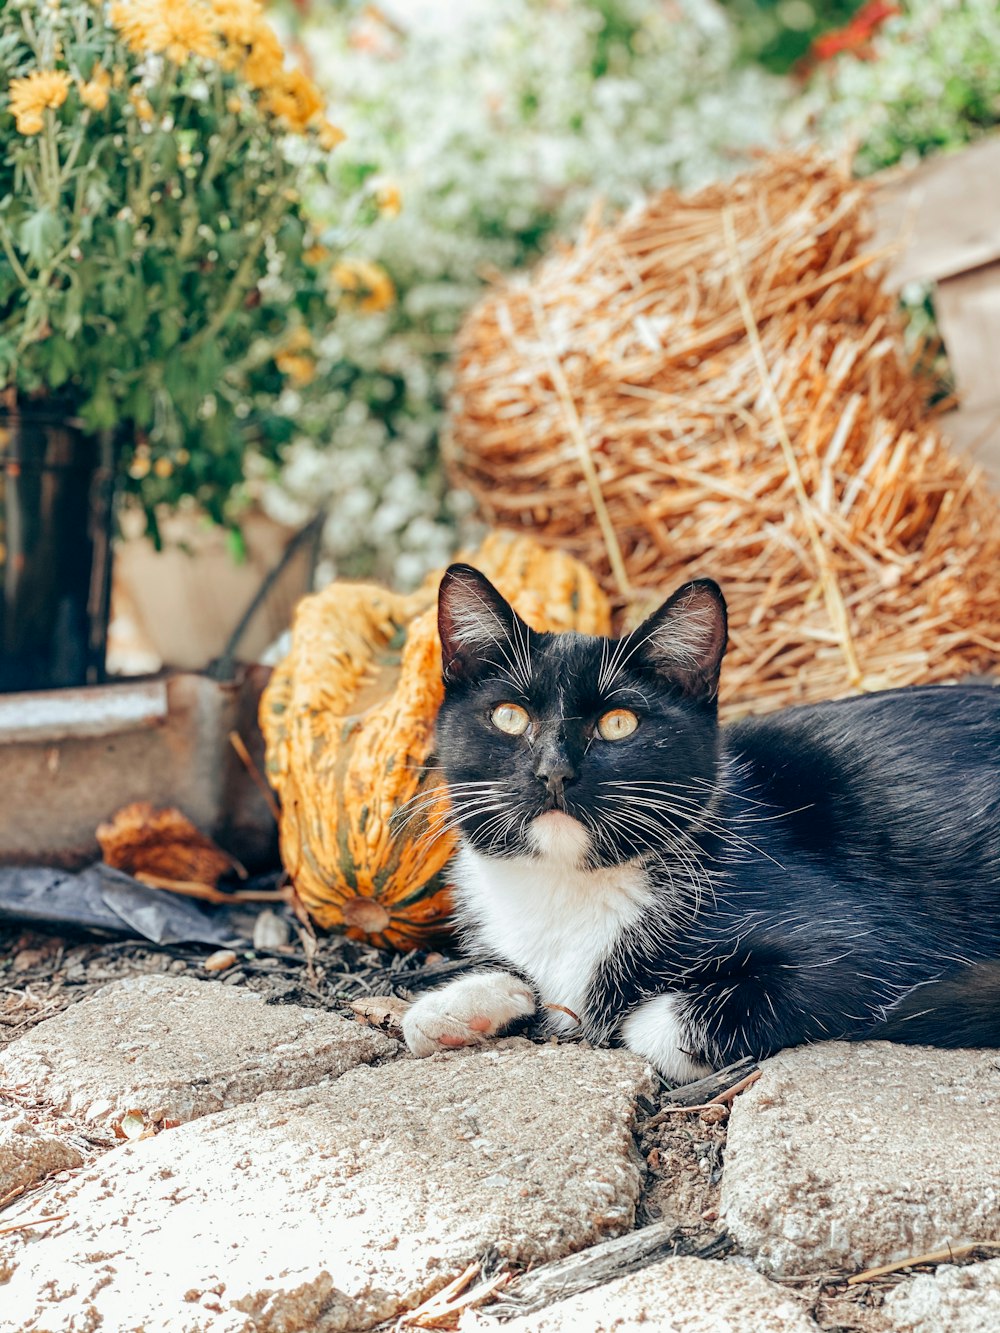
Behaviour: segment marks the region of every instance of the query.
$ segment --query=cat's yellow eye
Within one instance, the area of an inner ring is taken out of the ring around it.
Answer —
[[[523,734],[528,728],[530,721],[529,713],[521,706],[511,703],[501,703],[494,708],[490,716],[493,724],[499,730],[505,734],[515,736]]]
[[[636,729],[638,725],[638,719],[634,713],[626,709],[615,709],[600,717],[597,724],[597,731],[603,739],[609,741],[621,740],[631,735]]]

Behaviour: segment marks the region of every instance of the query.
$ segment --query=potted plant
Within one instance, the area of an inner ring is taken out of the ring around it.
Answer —
[[[339,256],[309,218],[308,201],[326,192],[323,212],[331,216],[326,160],[340,137],[309,77],[286,64],[282,47],[257,0],[136,0],[106,5],[79,0],[9,0],[0,9],[0,656],[14,666],[0,689],[84,682],[100,674],[100,638],[83,614],[107,615],[94,583],[108,584],[95,525],[78,517],[79,496],[100,488],[113,448],[116,483],[140,507],[155,541],[162,507],[191,501],[214,521],[234,527],[248,456],[276,463],[290,437],[314,370],[316,343],[331,321],[338,290],[333,274]],[[87,652],[63,652],[70,622],[91,646]],[[53,488],[78,497],[71,522],[50,496]],[[81,539],[75,553],[68,548],[71,528]]]

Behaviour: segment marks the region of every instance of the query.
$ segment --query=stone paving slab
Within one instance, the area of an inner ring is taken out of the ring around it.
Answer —
[[[887,1332],[896,1333],[996,1333],[1000,1328],[1000,1259],[963,1267],[941,1266],[932,1274],[917,1276],[896,1287],[886,1298],[882,1311]]]
[[[766,1280],[743,1263],[684,1258],[670,1258],[540,1311],[501,1323],[470,1311],[460,1322],[461,1333],[580,1333],[819,1333],[818,1326],[792,1293]]]
[[[761,1079],[735,1101],[730,1121],[721,1199],[721,1214],[738,1242],[765,1272],[782,1275],[862,1268],[974,1240],[996,1240],[1000,1232],[1000,1052],[935,1050],[882,1043],[828,1043],[781,1053],[764,1064]]]
[[[352,1067],[396,1054],[400,1046],[379,1032],[321,1010],[265,1004],[262,997],[215,983],[162,975],[149,975],[114,983],[37,1027],[0,1052],[0,1084],[29,1086],[35,1095],[67,1113],[95,1121],[119,1119],[126,1110],[142,1110],[148,1119],[185,1121],[247,1101],[265,1091],[306,1086],[336,1077]]]
[[[16,1190],[30,1186],[49,1174],[82,1165],[84,1159],[75,1147],[56,1136],[39,1130],[20,1109],[0,1101],[0,1200]]]
[[[508,1040],[490,1048],[350,1070],[333,1084],[273,1094],[122,1147],[47,1198],[48,1212],[68,1214],[44,1235],[0,1237],[0,1301],[10,1329],[57,1329],[62,1333],[142,1328],[143,1333],[315,1333],[366,1329],[429,1296],[492,1245],[519,1265],[544,1262],[632,1228],[642,1175],[631,1132],[636,1098],[653,1090],[645,1064],[627,1053]]]

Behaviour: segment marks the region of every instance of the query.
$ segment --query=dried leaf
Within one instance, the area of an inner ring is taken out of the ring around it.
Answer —
[[[350,1002],[349,1006],[360,1021],[376,1028],[385,1033],[398,1039],[403,1038],[402,1018],[411,1005],[406,1001],[390,996],[368,997]]]
[[[99,825],[96,834],[105,863],[133,875],[141,873],[167,880],[199,883],[215,886],[221,877],[234,872],[246,876],[243,868],[208,837],[196,828],[182,812],[174,808],[155,809],[150,802],[137,802],[121,808],[110,822]]]

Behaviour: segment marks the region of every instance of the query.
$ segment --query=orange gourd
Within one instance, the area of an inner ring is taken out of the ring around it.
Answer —
[[[349,935],[384,947],[415,948],[445,930],[450,907],[446,868],[456,841],[446,826],[449,802],[438,774],[426,766],[432,749],[434,723],[443,693],[436,615],[437,574],[414,593],[401,595],[372,584],[336,582],[299,603],[289,653],[275,671],[262,699],[260,718],[267,745],[267,772],[282,804],[280,830],[283,861],[304,906],[321,927],[345,927]],[[578,561],[526,538],[494,533],[469,560],[487,575],[533,628],[607,634],[610,627],[609,605],[594,579]],[[407,802],[412,802],[405,818],[390,822]]]

